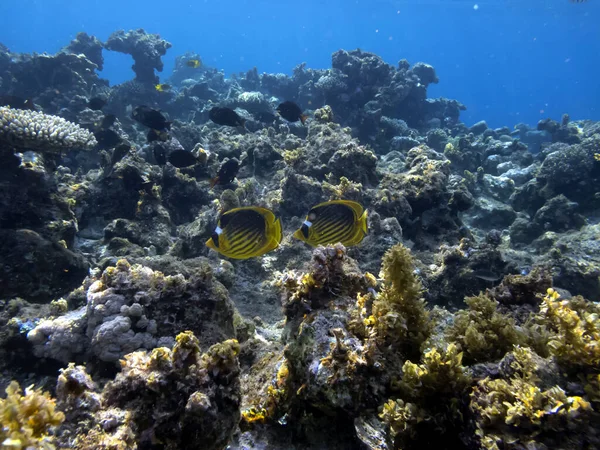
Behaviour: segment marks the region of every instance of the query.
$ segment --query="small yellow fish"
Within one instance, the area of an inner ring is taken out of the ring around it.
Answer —
[[[199,68],[201,65],[201,61],[198,59],[191,59],[186,62],[186,65],[191,68]]]
[[[170,90],[171,88],[171,86],[167,84],[156,84],[155,86],[155,90],[159,92],[165,92]]]
[[[278,247],[282,239],[282,227],[280,221],[273,212],[265,208],[252,206],[248,207],[235,208],[224,213],[219,219],[218,224],[212,236],[206,243],[208,247],[227,257],[238,259],[246,259],[262,255]]]
[[[367,211],[357,202],[346,200],[335,200],[315,205],[308,213],[306,219],[300,228],[294,233],[294,237],[307,243],[312,246],[325,245],[339,242],[345,246],[353,246],[358,244],[362,241],[368,230],[367,223]]]

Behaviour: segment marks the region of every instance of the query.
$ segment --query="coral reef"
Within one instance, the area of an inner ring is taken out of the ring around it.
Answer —
[[[36,356],[54,359],[66,363],[75,359],[79,361],[91,360],[108,363],[117,363],[125,354],[142,349],[150,350],[170,342],[175,333],[185,330],[191,330],[198,336],[203,347],[235,336],[233,325],[233,307],[225,289],[214,277],[207,263],[201,264],[187,279],[182,275],[169,276],[140,265],[131,266],[126,260],[119,260],[115,266],[109,266],[95,281],[87,283],[86,305],[57,318],[41,320],[27,335]],[[180,313],[170,310],[175,303],[181,309]]]
[[[457,100],[427,98],[428,88],[441,80],[431,65],[400,60],[395,66],[363,50],[336,50],[327,70],[298,65],[291,75],[260,73],[256,68],[229,77],[193,51],[177,56],[163,93],[155,89],[170,42],[141,30],[114,32],[105,43],[83,32],[54,55],[13,53],[0,44],[0,95],[30,110],[0,107],[0,326],[0,386],[9,390],[0,410],[27,409],[1,438],[12,448],[210,448],[296,450],[308,448],[453,449],[598,448],[600,398],[598,305],[592,302],[600,297],[599,208],[600,126],[597,122],[543,119],[535,130],[523,124],[493,129],[483,119],[469,127],[459,120],[464,106]],[[280,247],[259,258],[229,261],[206,246],[223,212],[248,205],[271,209],[283,226]],[[359,245],[312,248],[293,237],[312,207],[327,200],[358,201],[368,213],[368,232]],[[113,87],[99,77],[107,50],[132,55],[135,78]],[[155,140],[132,116],[132,109],[144,104],[172,125]],[[245,121],[245,128],[221,126],[208,119],[215,105],[233,108]],[[293,101],[310,118],[304,123],[287,121],[274,112],[283,101]],[[10,380],[51,390],[57,375],[56,400],[31,388],[22,394]],[[215,178],[231,160],[240,167],[227,181]],[[185,154],[182,165],[170,157]]]

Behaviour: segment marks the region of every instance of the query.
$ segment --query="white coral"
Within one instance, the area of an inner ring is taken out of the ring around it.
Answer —
[[[36,111],[14,109],[7,107],[0,107],[0,140],[5,142],[14,147],[32,150],[54,152],[73,149],[79,149],[90,150],[96,146],[97,142],[93,134],[77,125],[60,117],[46,114]]]

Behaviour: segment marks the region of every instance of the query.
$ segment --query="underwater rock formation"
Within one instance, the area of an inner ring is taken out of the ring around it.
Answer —
[[[234,340],[228,340],[214,345],[202,354],[198,340],[191,331],[178,334],[173,349],[161,347],[149,353],[139,352],[127,354],[121,361],[121,372],[99,392],[82,366],[69,365],[59,376],[57,390],[60,404],[72,421],[72,425],[62,432],[61,438],[66,445],[69,440],[79,449],[115,448],[149,448],[159,441],[164,449],[200,449],[215,450],[224,448],[229,440],[239,418],[240,389],[238,360],[239,344]]]
[[[126,31],[120,30],[111,34],[104,45],[107,49],[131,55],[135,62],[132,68],[136,75],[136,81],[145,84],[156,84],[159,80],[154,71],[162,72],[163,68],[163,63],[161,58],[172,45],[158,35],[147,33],[142,29]]]
[[[157,346],[168,345],[172,336],[183,330],[192,330],[198,337],[203,348],[236,335],[233,327],[233,307],[224,287],[213,278],[212,270],[205,262],[187,279],[182,275],[168,276],[139,265],[132,266],[125,260],[120,260],[115,267],[108,267],[87,289],[86,300],[87,304],[63,316],[50,320],[42,320],[28,335],[28,339],[33,345],[33,351],[39,357],[51,358],[62,362],[94,360],[109,363],[118,362],[125,354],[142,349],[151,350]]]
[[[83,33],[55,55],[20,55],[0,46],[0,97],[32,108],[28,111],[0,106],[0,253],[4,256],[0,271],[0,386],[15,380],[49,389],[62,366],[56,390],[58,418],[34,437],[67,448],[267,448],[277,450],[352,448],[399,449],[597,448],[599,395],[598,345],[598,308],[592,301],[600,295],[597,212],[600,171],[600,123],[544,120],[535,131],[523,125],[493,129],[483,120],[469,127],[459,121],[464,106],[456,100],[427,98],[427,87],[439,81],[433,66],[401,60],[395,67],[362,50],[334,52],[330,69],[313,70],[300,63],[291,75],[260,73],[256,68],[229,78],[217,68],[205,66],[195,51],[179,56],[165,91],[154,88],[169,42],[139,30],[114,33],[105,44]],[[284,234],[278,248],[258,258],[229,261],[206,246],[225,212],[250,205],[270,209],[279,220]],[[314,247],[293,236],[314,206],[330,200],[355,200],[368,212],[368,231],[359,245]],[[107,49],[133,55],[136,79],[111,87],[96,75]],[[132,110],[142,105],[159,114],[165,129],[158,133],[132,119]],[[209,120],[214,106],[233,108],[245,126],[223,126]],[[275,111],[282,102],[293,101],[308,120],[289,122]],[[53,400],[10,389],[9,398],[34,396],[43,411],[50,410]],[[15,422],[21,436],[30,434],[23,422]]]

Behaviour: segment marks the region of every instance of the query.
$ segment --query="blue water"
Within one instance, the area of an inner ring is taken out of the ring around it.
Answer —
[[[446,96],[463,102],[469,108],[460,116],[468,124],[484,119],[492,126],[513,125],[519,122],[534,124],[542,117],[558,118],[567,111],[573,119],[600,119],[600,0],[578,4],[563,0],[406,0],[402,1],[284,0],[225,1],[221,0],[156,1],[122,0],[3,0],[0,4],[0,41],[16,52],[55,52],[70,41],[81,30],[105,40],[116,29],[144,28],[148,32],[158,33],[173,44],[165,59],[164,78],[168,77],[175,57],[187,51],[198,52],[206,64],[222,69],[227,73],[245,71],[254,66],[261,72],[290,72],[301,61],[313,68],[330,68],[331,53],[341,48],[375,52],[392,64],[404,58],[412,62],[424,61],[436,67],[440,83],[429,90],[429,97]],[[106,66],[102,76],[115,84],[133,77],[130,56],[105,52]]]

